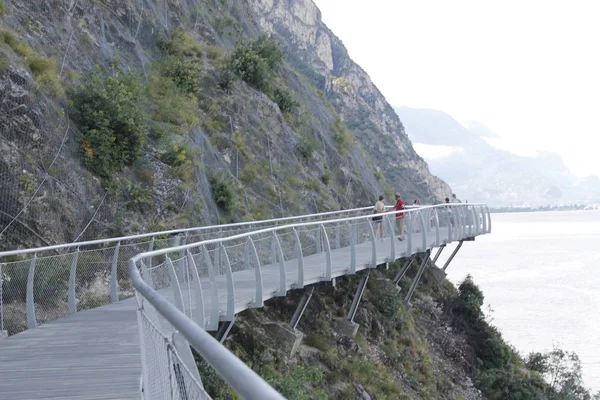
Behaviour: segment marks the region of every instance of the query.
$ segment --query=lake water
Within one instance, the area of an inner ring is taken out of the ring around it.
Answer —
[[[563,349],[576,352],[582,361],[584,383],[589,388],[600,391],[600,211],[567,211],[554,212],[492,214],[492,234],[477,238],[475,242],[465,242],[446,272],[452,282],[457,283],[470,273],[485,295],[484,306],[491,305],[493,322],[501,331],[505,339],[516,347],[519,352],[524,355],[531,351],[548,351],[554,344]],[[442,265],[455,247],[448,246],[438,260],[438,265]]]

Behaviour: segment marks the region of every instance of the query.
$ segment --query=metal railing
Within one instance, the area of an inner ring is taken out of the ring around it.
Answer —
[[[479,204],[453,204],[406,209],[403,213],[406,232],[404,240],[398,242],[400,224],[396,223],[396,211],[378,214],[383,217],[380,223],[374,222],[373,215],[358,216],[277,226],[230,236],[140,253],[129,260],[129,268],[135,289],[140,293],[140,308],[150,315],[155,325],[166,335],[177,331],[185,342],[179,353],[189,350],[188,343],[240,394],[249,387],[261,388],[252,393],[244,392],[244,398],[253,399],[270,398],[264,393],[271,393],[260,378],[251,374],[243,379],[231,370],[242,367],[230,358],[217,360],[213,351],[223,357],[228,350],[204,339],[207,330],[216,330],[220,321],[233,321],[236,314],[245,309],[262,307],[265,300],[286,295],[287,291],[350,274],[452,242],[471,238],[491,232],[491,218],[487,206]],[[142,368],[145,388],[150,386],[148,371],[162,367],[151,363],[143,356]],[[383,237],[379,237],[377,227],[383,225]],[[201,386],[201,378],[196,379]]]
[[[156,249],[252,231],[264,226],[275,226],[300,221],[323,220],[345,216],[360,215],[371,212],[372,206],[353,209],[257,221],[171,230],[120,237],[34,248],[0,252],[0,338],[4,331],[11,335],[70,314],[111,303],[134,295],[127,269],[127,260],[142,251]]]

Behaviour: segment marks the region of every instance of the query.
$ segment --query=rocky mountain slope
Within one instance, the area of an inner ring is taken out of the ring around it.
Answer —
[[[321,22],[319,10],[311,1],[149,1],[27,1],[5,0],[1,11],[0,54],[0,123],[2,155],[0,162],[0,235],[3,248],[59,243],[111,235],[238,220],[246,220],[369,205],[383,192],[390,199],[395,190],[434,203],[451,193],[447,184],[431,175],[424,160],[416,154],[396,114],[366,74],[349,57],[341,41]]]
[[[463,125],[442,111],[404,107],[398,107],[396,111],[405,125],[408,135],[418,149],[422,151],[433,172],[449,182],[458,197],[471,202],[484,202],[496,206],[533,206],[561,204],[590,204],[600,202],[600,185],[594,184],[598,177],[591,177],[581,180],[576,179],[564,164],[559,155],[548,153],[541,153],[531,157],[521,156],[495,148],[487,140],[498,136],[490,129],[479,123],[471,121]]]

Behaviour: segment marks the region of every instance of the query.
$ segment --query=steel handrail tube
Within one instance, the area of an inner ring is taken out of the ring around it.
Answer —
[[[163,255],[171,252],[185,250],[203,245],[219,243],[236,240],[253,235],[271,233],[280,230],[302,227],[306,227],[338,223],[348,221],[369,220],[374,216],[370,214],[366,215],[328,220],[315,221],[277,226],[230,236],[223,238],[208,239],[203,241],[151,251],[137,254],[133,258],[136,262],[142,259],[159,255]],[[441,204],[439,205],[423,206],[416,208],[402,210],[403,213],[417,212],[424,209],[445,209],[448,204]],[[451,203],[453,207],[465,207],[467,208],[475,206],[482,205],[477,203]],[[395,210],[379,214],[383,216],[390,215],[395,215],[398,211]]]
[[[0,258],[9,256],[20,255],[39,252],[57,250],[74,247],[80,247],[112,243],[136,239],[152,238],[156,236],[169,235],[192,232],[196,231],[200,232],[220,228],[233,228],[242,226],[257,225],[287,221],[291,221],[306,218],[320,217],[350,212],[355,212],[366,211],[373,208],[371,206],[345,210],[339,210],[313,214],[280,218],[256,221],[234,223],[222,225],[214,225],[179,229],[148,233],[112,238],[102,239],[80,242],[75,242],[48,246],[36,248],[13,250],[0,252]]]
[[[261,377],[203,329],[196,324],[181,311],[147,284],[142,278],[133,259],[128,262],[133,285],[140,294],[176,329],[217,373],[241,396],[245,399],[254,400],[285,400],[285,398],[266,382]]]

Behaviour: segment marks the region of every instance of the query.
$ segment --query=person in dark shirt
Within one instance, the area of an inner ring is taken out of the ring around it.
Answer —
[[[397,230],[400,234],[399,240],[402,241],[405,239],[405,228],[404,213],[400,212],[401,213],[396,213],[396,224]],[[395,194],[396,202],[394,209],[397,210],[405,210],[405,204],[401,197],[401,194],[398,192]]]

